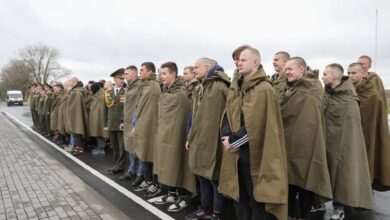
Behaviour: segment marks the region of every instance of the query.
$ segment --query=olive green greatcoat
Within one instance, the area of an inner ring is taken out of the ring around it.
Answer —
[[[86,90],[81,87],[75,87],[69,91],[69,95],[67,99],[66,108],[66,118],[65,122],[67,125],[68,130],[69,128],[69,133],[73,134],[77,134],[81,135],[85,137],[88,135],[88,115],[86,105]]]
[[[142,80],[138,90],[138,100],[136,108],[136,115],[137,119],[135,127],[135,152],[137,157],[142,161],[150,162],[154,163],[154,156],[155,136],[157,132],[158,112],[158,100],[161,93],[160,84],[156,80],[156,75],[152,74],[149,79]]]
[[[96,93],[90,96],[89,108],[90,110],[88,116],[89,137],[101,137],[108,138],[108,135],[106,131],[104,131],[104,122],[106,118],[105,112],[104,93],[104,89],[100,88]]]
[[[57,94],[54,94],[52,104],[50,116],[50,129],[53,131],[58,131],[59,129],[59,122],[58,117],[59,119],[60,102],[64,93],[63,91],[62,91]]]
[[[332,198],[332,193],[328,168],[327,165],[322,106],[322,90],[316,86],[312,80],[303,77],[290,87],[287,85],[280,95],[279,99],[281,107],[288,164],[288,176],[289,184],[297,186],[326,198]]]
[[[228,89],[230,82],[226,73],[216,71],[196,87],[194,94],[194,99],[192,121],[192,125],[188,137],[188,141],[190,146],[189,155],[189,165],[193,173],[211,180],[219,180],[219,175],[223,149],[219,129],[222,115],[224,111]]]
[[[130,153],[134,153],[134,140],[131,136],[131,130],[133,129],[132,120],[133,113],[135,112],[138,99],[137,94],[138,96],[138,92],[139,86],[141,82],[138,78],[131,83],[127,86],[127,89],[125,95],[125,102],[123,112],[124,134],[123,134],[125,150]]]
[[[158,102],[158,124],[156,137],[154,171],[158,176],[158,181],[163,184],[172,187],[181,187],[186,189],[191,192],[196,193],[196,184],[195,177],[191,172],[188,165],[188,152],[185,148],[187,122],[190,109],[190,105],[188,101],[186,89],[185,85],[182,79],[178,78],[169,88],[164,88],[163,92],[160,96]]]
[[[63,135],[68,134],[68,130],[66,124],[67,126],[66,119],[66,115],[67,105],[66,105],[69,94],[68,92],[64,92],[64,93],[59,102],[58,120],[58,132]]]
[[[359,106],[360,110],[361,120],[366,147],[371,178],[371,183],[378,183],[385,186],[390,186],[390,141],[387,114],[384,110],[385,109],[382,98],[377,90],[373,86],[372,82],[364,79],[363,83],[355,88],[356,89],[360,102]]]
[[[241,92],[237,84],[237,80],[233,81],[228,93],[226,104],[226,113],[232,133],[239,130],[241,126],[240,117],[242,111],[249,140],[250,162],[250,169],[253,186],[253,193],[254,199],[258,202],[265,203],[266,210],[274,215],[279,219],[287,219],[288,183],[287,164],[282,122],[279,107],[278,100],[275,92],[262,69],[244,79]],[[239,201],[239,184],[237,167],[238,163],[239,153],[231,153],[224,150],[223,155],[219,186],[219,190],[222,194]]]
[[[379,76],[379,75],[374,72],[369,72],[367,77],[368,81],[372,81],[370,82],[372,83],[374,88],[378,91],[383,101],[385,108],[386,111],[387,109],[387,100],[386,96],[385,91],[382,80]]]
[[[104,125],[108,128],[109,131],[121,131],[120,129],[120,125],[122,120],[123,108],[125,100],[125,88],[121,87],[117,95],[115,95],[115,93],[114,88],[109,91],[108,92],[109,96],[108,97],[109,100],[113,101],[113,105],[107,109],[107,120],[106,120]]]
[[[373,209],[373,194],[371,186],[370,176],[364,138],[362,128],[357,94],[350,80],[346,80],[330,92],[328,89],[324,96],[324,109],[326,132],[327,154],[328,166],[332,184],[333,200],[348,206],[364,208],[369,209]]]

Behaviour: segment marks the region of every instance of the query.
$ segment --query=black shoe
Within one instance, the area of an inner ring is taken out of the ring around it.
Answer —
[[[209,208],[199,208],[199,209],[185,216],[185,219],[187,220],[191,220],[206,219],[210,219],[212,216],[212,210]]]
[[[127,173],[123,175],[118,178],[120,181],[129,180],[130,180],[136,175],[129,173]]]
[[[114,171],[114,169],[110,171],[109,170],[108,174],[113,175],[119,174],[124,172],[124,170],[122,169],[115,169]]]
[[[141,176],[137,176],[135,180],[133,181],[132,186],[135,187],[141,184],[144,180],[145,179]]]
[[[114,166],[110,168],[106,171],[108,172],[112,172],[112,170],[117,170],[119,168],[116,166]]]

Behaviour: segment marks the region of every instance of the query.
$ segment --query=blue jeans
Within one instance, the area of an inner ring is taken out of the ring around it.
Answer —
[[[129,157],[129,165],[128,172],[132,174],[137,174],[137,176],[143,176],[144,174],[144,167],[142,161],[141,161],[132,153],[128,153]]]
[[[70,145],[74,147],[76,145],[82,144],[81,143],[81,135],[77,134],[70,134]]]

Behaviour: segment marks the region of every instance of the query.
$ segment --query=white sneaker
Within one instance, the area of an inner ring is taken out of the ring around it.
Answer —
[[[182,210],[187,207],[188,207],[188,204],[186,200],[182,198],[179,197],[175,203],[170,206],[169,207],[167,211],[170,212],[178,212]]]
[[[170,203],[175,203],[177,199],[177,197],[178,197],[176,193],[168,193],[168,194],[161,197],[154,202],[154,204],[160,205]]]
[[[331,214],[331,219],[334,220],[343,220],[345,218],[345,214],[343,209],[339,208],[335,209],[334,210],[332,216]]]

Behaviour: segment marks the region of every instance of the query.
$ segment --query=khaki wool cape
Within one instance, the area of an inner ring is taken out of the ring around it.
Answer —
[[[191,172],[188,165],[188,152],[185,148],[187,123],[190,110],[190,105],[188,101],[186,88],[184,82],[180,77],[168,88],[164,88],[163,93],[160,95],[158,103],[158,123],[156,139],[154,171],[158,176],[158,181],[163,184],[172,187],[182,187],[193,193],[196,193],[196,182],[195,177]]]
[[[289,184],[297,186],[328,199],[332,198],[332,194],[326,156],[326,149],[324,133],[322,106],[322,89],[316,86],[312,80],[303,77],[290,87],[286,86],[280,95],[279,99],[281,107],[281,113],[283,121],[284,133],[288,165],[288,178]]]
[[[249,140],[250,162],[250,169],[253,186],[253,193],[254,199],[258,202],[265,203],[266,210],[274,215],[279,219],[287,219],[288,183],[287,164],[282,122],[277,98],[275,92],[262,69],[259,69],[257,72],[245,78],[242,87],[242,91],[239,91],[237,80],[233,81],[228,94],[226,105],[226,113],[232,133],[239,130],[241,126],[240,117],[242,110]],[[219,187],[219,191],[223,194],[239,202],[239,186],[237,166],[238,165],[239,153],[231,153],[224,150],[223,155]]]
[[[387,100],[386,96],[385,91],[382,80],[375,72],[369,72],[367,77],[368,81],[372,81],[370,82],[372,83],[374,88],[378,91],[383,101],[385,108],[386,111],[387,109]]]
[[[85,89],[81,87],[75,87],[69,91],[69,95],[67,99],[66,108],[66,118],[65,122],[67,125],[68,130],[69,128],[69,133],[73,134],[77,134],[81,135],[85,137],[88,135],[88,115],[86,105],[86,98],[87,94]]]
[[[123,112],[124,134],[123,132],[124,146],[126,151],[130,153],[134,153],[134,140],[131,136],[131,130],[133,129],[132,120],[133,113],[135,112],[136,107],[138,99],[137,94],[138,96],[138,92],[139,86],[141,81],[138,78],[135,80],[127,86],[127,89],[125,95],[125,100]]]
[[[104,122],[106,117],[105,112],[104,93],[104,89],[100,88],[95,94],[91,95],[90,100],[89,107],[90,105],[90,110],[88,116],[89,137],[101,137],[108,138],[107,132],[104,131]]]
[[[273,81],[272,80],[272,85],[276,93],[277,97],[279,97],[279,95],[283,90],[286,85],[286,82],[287,78],[285,73],[283,73],[279,75],[279,78]]]
[[[387,114],[384,110],[384,106],[383,101],[379,93],[373,86],[372,82],[364,79],[363,83],[355,88],[360,101],[359,106],[360,110],[361,120],[368,158],[371,180],[372,183],[378,183],[384,186],[390,186],[390,141]]]
[[[68,91],[67,93],[66,91],[61,98],[59,103],[59,107],[58,118],[57,117],[58,123],[58,132],[63,135],[67,134],[68,133],[66,119],[66,112],[67,106],[66,108],[67,99],[69,95]]]
[[[135,127],[135,151],[136,155],[141,161],[148,162],[154,162],[154,154],[155,136],[157,132],[158,112],[158,100],[161,93],[160,85],[156,80],[156,74],[152,73],[148,80],[142,80],[138,90],[138,100],[136,108],[136,115],[137,119]]]
[[[361,123],[360,113],[358,105],[358,98],[355,89],[352,84],[351,80],[344,81],[331,92],[324,92],[324,109],[326,132],[327,154],[328,164],[332,187],[334,201],[353,207],[357,207],[369,209],[373,209],[373,194],[371,186],[370,176],[364,138]]]
[[[52,107],[50,115],[50,129],[53,131],[58,131],[59,129],[59,121],[58,121],[60,106],[60,101],[63,95],[63,91],[60,92],[56,94],[54,94],[52,103]]]
[[[192,121],[192,126],[188,135],[188,141],[190,146],[189,155],[189,164],[191,171],[195,174],[211,180],[219,180],[219,175],[223,149],[220,134],[220,124],[222,115],[224,111],[228,89],[230,82],[226,73],[216,71],[197,86],[193,95],[194,97]]]

